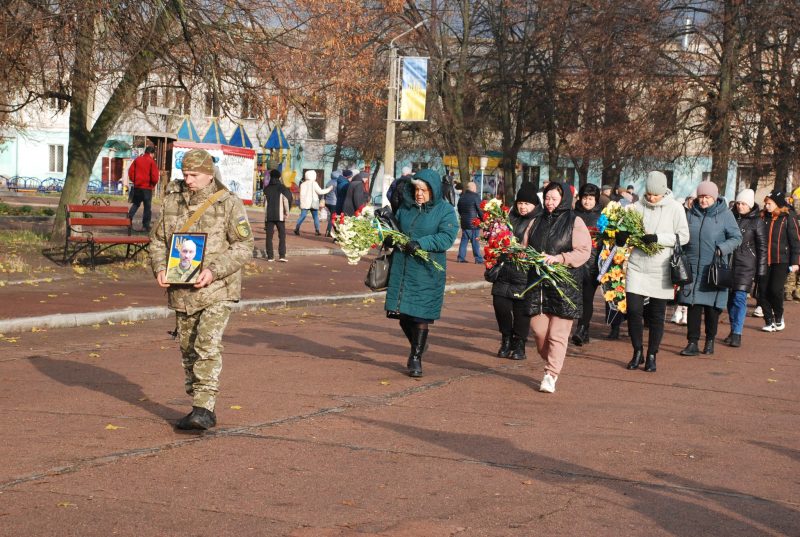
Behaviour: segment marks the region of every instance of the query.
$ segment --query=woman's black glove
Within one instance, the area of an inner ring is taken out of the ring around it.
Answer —
[[[630,234],[629,232],[625,231],[617,231],[615,237],[615,243],[617,247],[624,247]]]
[[[658,236],[655,234],[646,234],[642,236],[642,242],[647,245],[650,244],[656,243],[658,240]]]
[[[384,248],[392,248],[394,245],[394,238],[390,235],[386,235],[383,240],[382,244]]]
[[[420,247],[419,243],[415,241],[410,241],[401,248],[403,252],[407,254],[408,255],[413,255]]]

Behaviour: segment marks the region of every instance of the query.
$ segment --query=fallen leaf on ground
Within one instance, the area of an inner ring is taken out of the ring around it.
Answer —
[[[380,383],[382,385],[387,386],[385,385],[390,385],[390,381],[386,380],[381,380]]]
[[[89,353],[89,357],[96,358],[100,357],[100,354],[93,352],[91,353]]]
[[[772,383],[774,383],[779,382],[775,379],[769,379],[768,377],[767,382]]]
[[[57,507],[68,508],[77,508],[77,505],[68,501],[57,502]]]
[[[120,426],[116,426],[112,424],[108,424],[105,426],[105,430],[113,430],[124,429],[125,427]]]
[[[240,410],[243,408],[239,405],[233,405],[229,407],[231,408],[229,409],[236,410]]]

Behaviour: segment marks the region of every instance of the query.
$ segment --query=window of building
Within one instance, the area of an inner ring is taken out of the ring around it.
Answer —
[[[308,139],[321,140],[325,138],[326,122],[325,114],[322,112],[309,112],[306,119],[307,131],[307,135]]]
[[[64,173],[64,145],[49,145],[49,162],[48,171],[52,173]]]
[[[663,173],[664,173],[667,179],[667,186],[671,191],[673,187],[674,171],[672,170],[659,170]]]
[[[205,100],[204,115],[208,117],[219,117],[220,113],[219,102],[213,92],[205,92]]]
[[[179,99],[178,108],[181,114],[186,115],[191,115],[191,95],[187,92],[181,92],[179,95]]]
[[[575,167],[557,167],[557,177],[554,179],[551,178],[550,180],[560,181],[568,185],[574,185],[575,179]]]
[[[256,117],[255,111],[256,112],[254,104],[252,97],[243,94],[241,102],[241,108],[240,117],[243,119],[252,119]]]
[[[150,107],[157,107],[158,105],[158,90],[154,88],[148,90],[148,103]]]

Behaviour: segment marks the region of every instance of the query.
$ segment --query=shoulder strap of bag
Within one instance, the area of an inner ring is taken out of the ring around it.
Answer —
[[[674,251],[675,255],[681,255],[682,253],[682,244],[681,246],[679,234],[675,233],[675,242]]]
[[[179,231],[179,233],[186,233],[200,218],[207,209],[227,192],[225,189],[221,189],[208,198],[191,216]]]

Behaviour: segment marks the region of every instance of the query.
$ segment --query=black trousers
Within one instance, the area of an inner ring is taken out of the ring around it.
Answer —
[[[634,349],[644,349],[644,320],[647,319],[649,336],[647,350],[647,354],[656,354],[659,350],[661,341],[663,337],[666,309],[668,300],[649,297],[633,293],[626,293],[628,329]],[[645,308],[644,299],[648,297],[648,303]]]
[[[525,300],[513,299],[497,295],[493,295],[493,304],[499,330],[503,336],[514,336],[526,342],[529,335],[531,317],[526,314]]]
[[[284,221],[266,221],[266,250],[268,259],[274,259],[273,237],[276,226],[278,230],[279,246],[279,258],[286,258],[286,230]]]
[[[594,297],[599,284],[596,278],[584,278],[582,284],[582,312],[581,317],[578,322],[578,325],[588,327],[593,316],[593,307]]]
[[[719,319],[719,316],[722,310],[711,306],[699,305],[689,305],[687,309],[687,341],[697,343],[700,338],[700,330],[701,320],[704,316],[705,326],[705,336],[706,340],[711,340],[716,337]]]
[[[147,189],[133,188],[132,203],[128,213],[128,218],[132,221],[141,204],[144,204],[142,223],[144,229],[149,230],[151,225],[151,207],[153,194],[153,190]]]
[[[767,274],[759,279],[758,305],[762,307],[765,322],[769,324],[773,322],[780,322],[784,315],[784,288],[788,275],[788,263],[781,263],[769,265]]]

